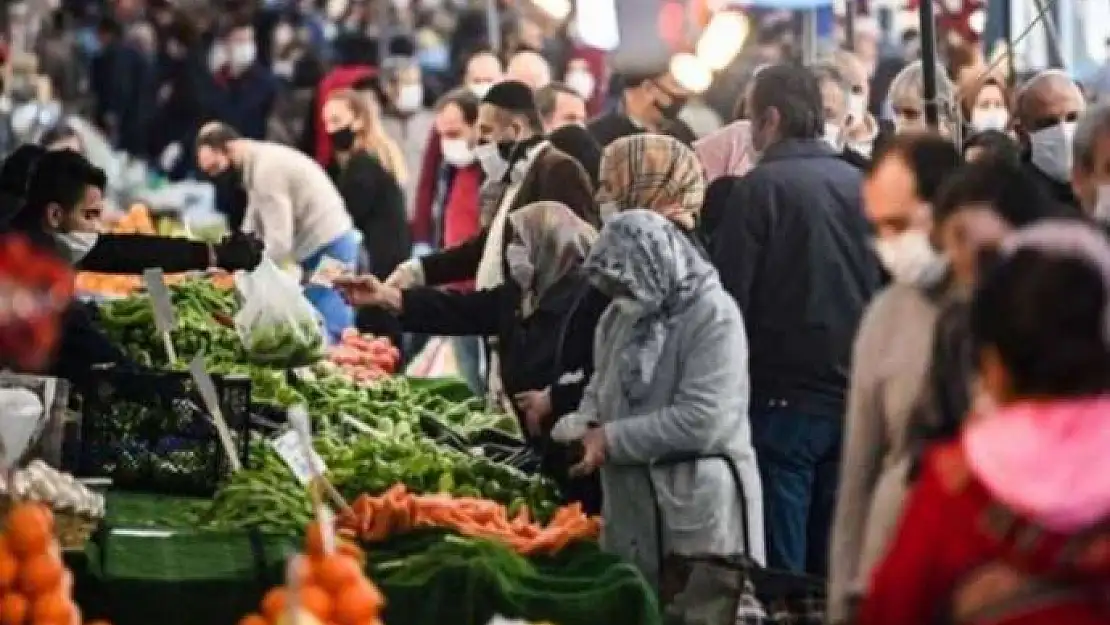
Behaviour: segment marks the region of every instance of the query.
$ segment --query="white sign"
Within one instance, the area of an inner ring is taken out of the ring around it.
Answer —
[[[302,485],[307,485],[317,476],[326,472],[326,465],[320,456],[312,449],[311,454],[311,465],[305,453],[298,432],[291,429],[272,439],[268,442],[294,474]]]
[[[213,420],[221,443],[228,458],[233,473],[241,470],[242,466],[229,429],[223,417],[214,383],[205,369],[203,352],[199,352],[190,363],[189,370],[196,384],[201,397]]]

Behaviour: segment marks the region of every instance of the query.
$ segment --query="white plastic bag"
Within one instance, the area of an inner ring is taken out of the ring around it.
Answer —
[[[300,285],[267,257],[253,272],[241,272],[236,275],[236,286],[243,301],[243,306],[234,321],[248,357],[252,362],[293,367],[310,364],[320,359],[326,343],[320,314],[303,295]]]
[[[45,405],[35,393],[25,388],[2,388],[0,392],[0,452],[0,466],[7,467],[17,463],[42,428],[45,418]]]
[[[598,425],[597,421],[586,415],[575,412],[558,419],[553,428],[550,435],[553,441],[563,444],[567,444],[581,440],[590,428]]]

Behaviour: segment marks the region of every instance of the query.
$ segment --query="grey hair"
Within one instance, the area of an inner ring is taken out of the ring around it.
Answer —
[[[1087,110],[1079,119],[1073,139],[1073,165],[1081,167],[1085,171],[1093,170],[1095,158],[1095,148],[1098,138],[1110,132],[1110,103],[1101,103]]]
[[[1029,96],[1036,87],[1043,83],[1054,80],[1058,80],[1071,85],[1078,90],[1078,86],[1072,78],[1064,71],[1057,69],[1048,69],[1038,73],[1023,83],[1018,89],[1015,96],[1015,112],[1020,117],[1024,117],[1026,110]]]
[[[922,61],[918,60],[906,66],[895,76],[890,85],[887,95],[887,100],[892,103],[901,100],[912,99],[921,101],[924,109],[924,88],[923,65]],[[956,135],[956,130],[958,123],[955,102],[956,87],[948,77],[944,68],[938,64],[936,71],[936,95],[940,122],[949,127],[951,137]]]

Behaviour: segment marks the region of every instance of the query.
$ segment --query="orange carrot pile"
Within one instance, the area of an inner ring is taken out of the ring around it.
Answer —
[[[38,503],[18,503],[13,506],[6,518],[4,535],[0,538],[0,621],[6,625],[72,625],[81,623],[81,614],[72,599],[72,575],[66,569],[60,555],[59,547],[53,535],[53,516],[49,509]]]
[[[595,540],[600,532],[600,519],[585,514],[578,503],[560,507],[546,526],[531,521],[528,509],[524,507],[514,518],[510,518],[504,505],[485,499],[452,496],[444,494],[416,495],[408,492],[403,484],[397,484],[378,498],[362,494],[339,519],[340,526],[368,542],[375,542],[418,527],[440,527],[453,529],[467,536],[498,540],[524,555],[557,552],[571,542],[579,540]]]
[[[308,526],[304,554],[297,557],[291,569],[291,588],[281,587],[273,588],[261,600],[260,613],[247,615],[239,621],[239,625],[275,625],[282,623],[345,625],[381,625],[379,617],[385,599],[375,585],[364,576],[361,550],[349,543],[339,541],[334,552],[326,553],[322,530],[316,521]],[[290,599],[295,603],[296,617],[290,618]]]

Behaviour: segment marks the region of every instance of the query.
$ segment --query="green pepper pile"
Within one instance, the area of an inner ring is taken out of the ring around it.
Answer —
[[[327,466],[327,478],[349,502],[361,494],[379,495],[395,484],[402,483],[411,491],[424,493],[439,492],[462,496],[486,498],[507,505],[512,515],[525,505],[539,518],[547,519],[558,505],[555,486],[545,478],[528,475],[506,466],[437,445],[425,439],[401,440],[341,432],[342,428],[329,428],[315,438],[314,447]],[[286,465],[270,447],[259,445],[251,452],[255,468],[234,474],[217,493],[210,508],[198,520],[202,527],[218,529],[257,527],[266,532],[297,534],[313,516],[305,488],[300,486]]]
[[[286,323],[279,323],[275,325],[252,327],[245,338],[247,356],[253,362],[261,364],[279,366],[300,366],[316,362],[322,357],[324,348],[324,339],[320,328],[314,323],[297,323],[293,325]]]

